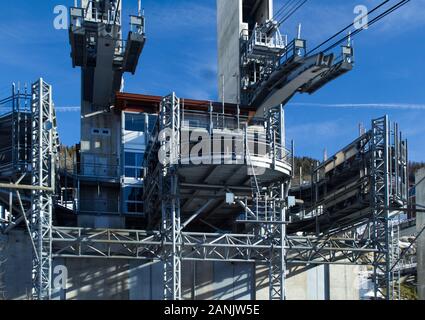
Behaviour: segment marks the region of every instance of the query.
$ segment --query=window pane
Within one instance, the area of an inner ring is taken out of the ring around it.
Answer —
[[[141,179],[142,177],[142,169],[136,169],[135,175],[134,178]]]
[[[143,166],[144,158],[144,153],[140,153],[136,155],[136,166]]]
[[[141,202],[143,199],[143,188],[139,187],[132,187],[128,186],[124,188],[124,193],[125,201],[132,201]]]
[[[126,203],[126,211],[129,213],[135,213],[137,212],[137,208],[135,203]]]
[[[143,213],[143,203],[134,203],[128,202],[130,203],[126,203],[126,212],[129,213]]]
[[[156,124],[158,116],[156,115],[149,115],[148,118],[148,129],[150,134],[153,131],[154,127]]]
[[[126,113],[125,116],[125,130],[130,131],[144,132],[145,130],[145,115],[143,114],[136,114]]]
[[[125,171],[125,177],[131,178],[135,178],[135,169],[133,168],[126,168]]]
[[[132,167],[136,166],[136,153],[125,152],[125,166],[132,166]]]

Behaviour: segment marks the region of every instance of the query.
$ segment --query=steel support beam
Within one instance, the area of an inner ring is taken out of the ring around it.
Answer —
[[[55,257],[92,258],[150,260],[161,261],[165,250],[174,244],[170,241],[164,241],[161,231],[155,232],[132,230],[92,229],[59,227],[53,227],[53,252]],[[210,233],[181,232],[181,259],[187,261],[199,260],[208,261],[245,262],[261,262],[266,263],[270,262],[270,240],[261,235],[249,234]],[[298,266],[325,264],[349,264],[372,265],[366,260],[362,260],[365,254],[378,252],[371,244],[354,238],[344,237],[318,237],[286,236],[286,243],[285,247],[287,258],[287,263],[293,267]],[[282,249],[282,245],[276,244],[273,248],[278,251]]]
[[[372,238],[375,247],[378,251],[374,254],[373,261],[374,270],[373,274],[374,290],[374,295],[375,299],[382,298],[389,300],[394,298],[392,288],[393,282],[391,270],[391,234],[389,213],[390,201],[390,160],[389,156],[390,138],[388,117],[384,117],[373,121],[372,130],[371,150],[372,154],[372,164],[371,171],[372,179],[371,186],[372,220]]]
[[[160,189],[162,217],[162,226],[161,230],[163,237],[163,241],[171,243],[171,246],[165,247],[163,258],[164,266],[164,300],[181,300],[181,235],[182,229],[181,225],[180,210],[179,181],[176,168],[178,164],[177,160],[180,155],[180,101],[174,93],[162,99],[160,118],[161,127],[161,131],[160,135],[167,135],[164,131],[169,130],[168,137],[162,136],[161,142],[162,159],[159,160],[162,162],[162,172],[160,180]]]
[[[55,185],[55,159],[53,147],[54,130],[53,129],[53,114],[52,91],[51,87],[41,79],[32,85],[32,184],[33,188],[32,195],[32,205],[30,225],[31,237],[35,245],[36,250],[33,255],[32,276],[33,285],[32,298],[38,300],[43,300],[50,299],[51,295],[52,251],[52,209],[53,205],[52,201],[53,189]]]

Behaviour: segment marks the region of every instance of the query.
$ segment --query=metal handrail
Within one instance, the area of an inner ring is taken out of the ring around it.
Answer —
[[[76,162],[78,163],[73,163],[71,168],[67,167],[61,167],[60,169],[67,173],[80,176],[87,177],[99,177],[118,178],[120,175],[120,165],[105,165],[94,163]],[[93,170],[93,174],[88,173],[89,170]],[[98,171],[105,171],[105,175],[104,175]]]
[[[283,65],[289,61],[293,58],[297,56],[301,57],[302,56],[303,56],[302,52],[304,51],[304,56],[305,54],[305,50],[306,50],[305,46],[303,47],[296,46],[297,41],[303,41],[304,44],[305,42],[306,41],[299,39],[293,39],[286,47],[279,60],[279,66]]]
[[[272,143],[266,138],[256,138],[246,137],[247,131],[240,131],[240,138],[244,137],[243,138],[244,147],[250,158],[249,161],[252,162],[252,157],[267,158],[271,160],[281,161],[286,163],[291,164],[292,155],[290,150],[278,143]],[[230,156],[234,159],[239,156],[243,158],[246,156],[243,154],[237,154],[236,150],[232,150],[228,153],[224,152],[220,150],[218,152],[211,147],[208,155],[202,155],[201,159],[205,157],[211,157],[211,159],[215,159],[218,157],[223,157]],[[190,150],[190,147],[198,143],[199,142],[181,142],[181,148],[184,148],[186,150]],[[227,137],[225,136],[221,138],[225,145],[228,144],[233,144],[235,137]],[[264,149],[264,153],[255,151],[251,155],[252,148],[249,147],[253,145],[258,146],[259,151]],[[180,153],[178,160],[182,160]]]

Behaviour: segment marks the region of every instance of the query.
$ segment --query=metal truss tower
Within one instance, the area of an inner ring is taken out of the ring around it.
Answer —
[[[286,296],[286,278],[287,268],[286,264],[287,260],[286,243],[286,226],[287,220],[286,213],[289,188],[289,179],[287,182],[281,181],[264,188],[260,185],[256,176],[256,170],[252,167],[254,198],[254,204],[253,211],[256,216],[257,222],[262,223],[257,233],[261,236],[263,232],[270,243],[269,272],[269,300],[285,300]],[[285,140],[284,113],[283,107],[279,106],[268,110],[265,119],[267,140],[272,144],[270,150],[273,154],[269,155],[271,159],[283,159],[285,156],[284,152]],[[249,146],[247,146],[249,159],[250,157]]]
[[[54,117],[51,86],[41,79],[32,85],[32,178],[32,185],[34,188],[32,192],[32,204],[30,226],[31,237],[35,246],[35,251],[33,254],[33,262],[32,277],[33,285],[32,298],[39,300],[50,299],[51,293],[52,253],[52,197],[54,193],[55,183],[55,153],[53,144],[54,138]]]
[[[391,292],[390,287],[391,280],[390,273],[389,230],[389,208],[390,202],[389,187],[389,168],[388,149],[389,145],[388,122],[388,118],[373,121],[373,132],[371,148],[372,156],[371,160],[372,162],[372,187],[371,191],[373,216],[372,237],[378,250],[374,255],[373,261],[374,273],[373,278],[375,299],[380,292],[384,297],[389,297]],[[379,271],[381,271],[385,279],[380,279]]]
[[[395,160],[390,156],[391,148],[391,134],[388,117],[384,117],[373,121],[371,147],[372,157],[371,174],[372,180],[371,197],[373,221],[372,230],[372,239],[377,250],[374,255],[373,262],[374,272],[373,276],[374,288],[374,293],[376,300],[381,294],[383,298],[389,300],[394,300],[399,298],[399,274],[396,269],[394,263],[398,262],[400,253],[399,250],[397,225],[395,226],[390,215],[392,202],[400,198],[405,198],[405,194],[399,186],[399,179],[404,180],[406,174],[405,169],[406,163],[403,163],[403,157],[400,148],[397,129],[395,127],[394,136],[394,149]]]
[[[180,201],[178,187],[178,177],[176,167],[180,153],[180,101],[174,93],[163,99],[161,106],[160,122],[161,133],[161,152],[162,172],[160,180],[160,190],[162,217],[162,226],[161,231],[164,242],[169,242],[173,245],[166,247],[163,257],[164,269],[164,300],[181,300],[181,245],[182,241],[181,236]]]
[[[287,252],[286,248],[287,244],[286,239],[286,225],[287,221],[286,216],[286,208],[287,190],[288,192],[287,184],[281,184],[276,188],[281,190],[276,194],[277,198],[274,199],[273,207],[275,208],[277,214],[271,219],[271,223],[268,227],[268,236],[270,239],[271,245],[269,272],[269,300],[286,300],[286,294]]]
[[[403,206],[407,194],[405,186],[407,155],[406,144],[398,138],[398,130],[394,130],[394,142],[392,142],[387,118],[374,120],[372,129],[343,150],[350,154],[355,147],[358,152],[356,158],[361,164],[360,194],[365,196],[364,207],[354,208],[355,212],[343,211],[344,218],[349,218],[351,214],[361,214],[339,225],[338,214],[330,227],[324,224],[318,229],[309,229],[302,235],[294,235],[294,230],[301,231],[312,222],[307,218],[301,227],[289,219],[288,208],[294,204],[288,193],[290,186],[290,170],[271,184],[267,178],[257,173],[255,166],[261,153],[253,151],[252,157],[249,145],[250,139],[245,137],[245,169],[251,168],[253,175],[243,177],[250,179],[251,185],[245,193],[234,196],[234,205],[240,205],[245,211],[235,222],[246,227],[242,232],[232,233],[232,231],[211,233],[182,231],[197,216],[199,211],[182,223],[181,216],[180,192],[189,184],[179,181],[181,153],[182,112],[179,99],[173,94],[164,98],[161,104],[158,132],[150,148],[147,180],[149,188],[147,196],[148,211],[160,220],[157,225],[154,218],[148,231],[115,230],[88,230],[80,228],[53,227],[54,257],[85,258],[136,259],[163,262],[164,300],[178,300],[182,298],[182,261],[219,261],[249,263],[257,262],[268,266],[270,300],[285,300],[285,280],[288,275],[295,275],[318,265],[327,264],[372,265],[375,270],[374,278],[376,298],[397,299],[397,270],[394,266],[398,258],[397,233],[390,221]],[[283,164],[289,165],[290,160],[281,143],[284,139],[282,109],[271,109],[265,121],[267,152],[266,159],[275,164],[272,170]],[[316,216],[316,223],[328,219],[325,203],[319,202],[324,208],[323,216]],[[328,161],[319,167],[330,166]],[[323,180],[312,183],[319,185]],[[358,230],[365,227],[364,233]]]

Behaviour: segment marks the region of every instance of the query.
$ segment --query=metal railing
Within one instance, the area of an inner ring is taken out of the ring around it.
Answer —
[[[248,149],[252,158],[258,158],[253,161],[259,161],[259,158],[266,158],[272,161],[282,162],[292,166],[292,151],[268,137],[266,129],[264,128],[265,118],[251,118],[244,116],[233,115],[214,112],[209,112],[186,110],[180,110],[180,117],[181,121],[180,132],[189,132],[185,134],[179,134],[181,139],[179,143],[176,161],[185,160],[186,164],[191,152],[193,146],[199,143],[199,141],[190,141],[189,135],[198,129],[205,131],[204,134],[208,134],[208,143],[210,147],[207,154],[196,156],[196,161],[206,161],[209,163],[215,163],[219,159],[230,164],[230,161],[236,161],[246,163],[248,158],[246,154]],[[157,140],[159,127],[158,122],[154,129],[152,143],[147,149],[146,156],[153,147],[153,141]],[[186,135],[185,139],[181,138]]]
[[[78,163],[74,163],[71,167],[61,168],[60,169],[65,172],[72,175],[84,177],[103,178],[114,178],[119,179],[121,172],[119,165],[106,165],[93,163],[79,162]]]
[[[280,52],[285,49],[287,44],[284,40],[280,33],[276,32],[271,36],[266,33],[256,29],[251,36],[249,40],[247,48],[249,53],[254,53],[258,50],[265,50],[263,49]]]
[[[210,140],[206,142],[210,148],[203,150],[203,154],[198,156],[197,160],[204,160],[210,163],[217,163],[218,160],[231,164],[232,161],[241,161],[248,164],[257,161],[261,158],[269,159],[271,162],[276,161],[292,165],[292,154],[290,150],[280,144],[272,142],[265,136],[265,132],[259,132],[248,129],[242,130],[238,130],[226,132],[222,135],[218,133],[219,140],[214,140],[214,134],[209,138]],[[182,160],[185,156],[189,156],[193,146],[199,143],[198,141],[192,142],[186,141],[182,141],[180,145],[181,150],[187,150],[186,154],[180,154],[178,159]]]
[[[120,211],[121,202],[117,199],[112,199],[108,198],[102,199],[87,199],[83,198],[75,201],[76,208],[79,213],[92,214],[98,214],[115,215],[120,214],[121,210]]]
[[[306,41],[301,39],[294,39],[288,44],[287,45],[284,51],[281,55],[279,61],[279,66],[284,64],[291,60],[295,57],[301,57],[305,56],[306,52]]]
[[[87,21],[100,22],[110,24],[120,24],[121,12],[119,8],[109,9],[104,12],[99,10],[95,4],[98,2],[91,0],[89,0],[86,8],[83,8],[85,12],[84,13],[84,19],[89,20]]]

